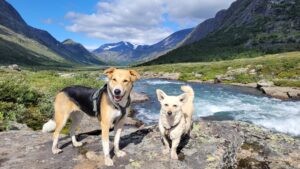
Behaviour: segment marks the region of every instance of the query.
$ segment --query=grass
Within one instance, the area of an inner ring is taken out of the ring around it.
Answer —
[[[9,121],[16,121],[27,124],[27,125],[35,130],[41,129],[43,123],[53,116],[53,101],[55,96],[58,91],[67,86],[72,85],[81,85],[93,87],[98,87],[102,86],[103,82],[98,80],[100,72],[80,71],[75,72],[74,77],[69,78],[60,76],[57,71],[40,71],[36,72],[28,71],[20,71],[22,72],[0,70],[0,131],[5,130],[9,128]],[[64,73],[70,73],[69,71]]]
[[[265,79],[274,80],[275,84],[281,86],[295,86],[300,87],[300,52],[286,52],[288,53],[273,54],[258,56],[260,57],[238,59],[222,61],[210,62],[183,63],[157,65],[137,67],[137,70],[143,72],[149,71],[152,72],[180,72],[181,74],[180,79],[185,81],[190,80],[201,80],[205,81],[210,79],[214,79],[216,75],[225,74],[229,66],[235,69],[250,66],[250,69],[254,68],[258,65],[263,65],[259,69],[257,75],[252,75],[244,74],[235,76],[235,80],[227,81],[230,83],[234,82],[239,83],[245,83],[256,82],[260,79]],[[196,78],[195,74],[203,74],[200,78]]]

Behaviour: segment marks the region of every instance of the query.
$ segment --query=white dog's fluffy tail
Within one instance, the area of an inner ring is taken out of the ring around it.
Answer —
[[[185,85],[186,86],[181,86],[181,90],[187,94],[189,98],[190,101],[193,101],[194,99],[194,91],[191,86]]]
[[[56,122],[54,120],[50,119],[48,122],[43,125],[42,132],[46,133],[47,132],[51,132],[55,130],[56,126]]]

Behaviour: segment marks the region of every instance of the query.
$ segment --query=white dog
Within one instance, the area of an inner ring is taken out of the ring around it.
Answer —
[[[194,93],[193,89],[189,86],[181,86],[181,90],[185,92],[178,96],[169,96],[161,90],[157,89],[156,91],[158,99],[161,104],[160,116],[159,123],[159,128],[162,135],[165,148],[162,153],[166,154],[169,153],[171,147],[171,159],[178,159],[178,156],[176,152],[178,146],[183,135],[189,134],[192,126],[192,116],[194,109],[193,103],[194,97]],[[171,141],[171,145],[170,147],[169,141]]]

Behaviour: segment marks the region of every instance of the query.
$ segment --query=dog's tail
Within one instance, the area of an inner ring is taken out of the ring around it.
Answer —
[[[186,86],[181,86],[181,90],[186,93],[189,97],[189,100],[192,101],[194,100],[194,91],[191,86],[185,85]]]
[[[55,130],[56,126],[56,122],[54,120],[50,119],[48,122],[43,125],[42,132],[46,133],[47,132],[51,132]]]

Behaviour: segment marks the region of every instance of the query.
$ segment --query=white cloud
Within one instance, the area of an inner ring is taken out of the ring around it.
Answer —
[[[206,19],[214,17],[217,11],[228,8],[229,6],[234,0],[166,0],[166,9],[171,20],[180,24],[189,25],[193,25],[198,24]]]
[[[99,1],[96,7],[96,12],[89,14],[70,12],[66,13],[66,18],[70,20],[71,24],[65,27],[68,30],[74,32],[81,32],[91,37],[112,42],[121,41],[127,41],[138,44],[152,44],[170,35],[174,30],[168,27],[168,22],[174,22],[178,24],[188,26],[192,25],[194,26],[204,20],[212,16],[220,9],[227,8],[232,0],[211,0],[209,1],[201,0],[127,0],[114,0],[110,1]]]

